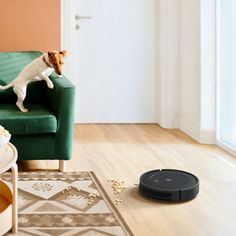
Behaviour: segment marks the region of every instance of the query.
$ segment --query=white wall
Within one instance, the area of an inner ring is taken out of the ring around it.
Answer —
[[[158,109],[159,121],[160,126],[167,128],[179,128],[184,132],[196,140],[202,143],[215,143],[215,61],[215,0],[159,0],[159,69],[158,85],[159,87],[159,105]]]
[[[186,133],[199,142],[211,144],[215,143],[216,137],[216,4],[216,0],[179,0],[179,33],[180,51],[179,55],[180,59],[180,72],[179,74],[180,90],[179,128]]]

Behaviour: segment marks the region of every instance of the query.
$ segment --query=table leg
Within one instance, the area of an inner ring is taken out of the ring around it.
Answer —
[[[12,177],[13,183],[13,195],[12,212],[12,222],[13,220],[12,228],[12,232],[15,233],[18,231],[18,200],[17,202],[18,194],[18,167],[16,163],[12,166],[11,170],[12,170],[13,179]]]

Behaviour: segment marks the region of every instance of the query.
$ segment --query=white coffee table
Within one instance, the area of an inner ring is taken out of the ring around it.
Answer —
[[[17,151],[13,144],[9,143],[4,147],[0,147],[0,173],[3,173],[10,169],[12,170],[12,185],[13,183],[12,192],[12,222],[10,222],[10,226],[11,226],[9,229],[6,227],[9,227],[7,223],[9,222],[9,219],[5,219],[5,222],[0,222],[1,227],[3,226],[0,231],[5,227],[5,230],[9,230],[12,227],[12,233],[16,233],[18,229],[18,208],[17,204],[18,188],[18,180],[17,182],[18,176],[18,168],[16,163],[17,159],[18,156]],[[0,195],[4,198],[5,196],[5,199],[9,199],[9,192],[7,185],[5,184],[0,180],[0,186],[2,186],[2,188],[0,188]],[[6,208],[6,211],[9,210],[9,208]],[[4,214],[4,211],[1,213]],[[1,221],[1,217],[0,215],[0,219]]]

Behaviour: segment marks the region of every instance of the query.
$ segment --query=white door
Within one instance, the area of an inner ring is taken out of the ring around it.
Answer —
[[[71,32],[67,35],[62,37],[70,37],[70,40],[64,40],[70,48],[68,56],[73,64],[73,74],[71,78],[72,82],[76,85],[76,99],[75,122],[84,123],[151,123],[156,122],[157,98],[156,74],[157,62],[157,28],[156,15],[157,13],[156,0],[70,0],[70,14],[68,14]]]

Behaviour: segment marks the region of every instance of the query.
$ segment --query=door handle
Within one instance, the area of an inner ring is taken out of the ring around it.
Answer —
[[[80,29],[79,20],[85,20],[92,19],[92,17],[90,16],[85,16],[75,15],[76,24],[75,25],[75,29],[78,30]]]
[[[90,16],[85,16],[75,15],[75,20],[86,19],[92,19],[92,17]]]

